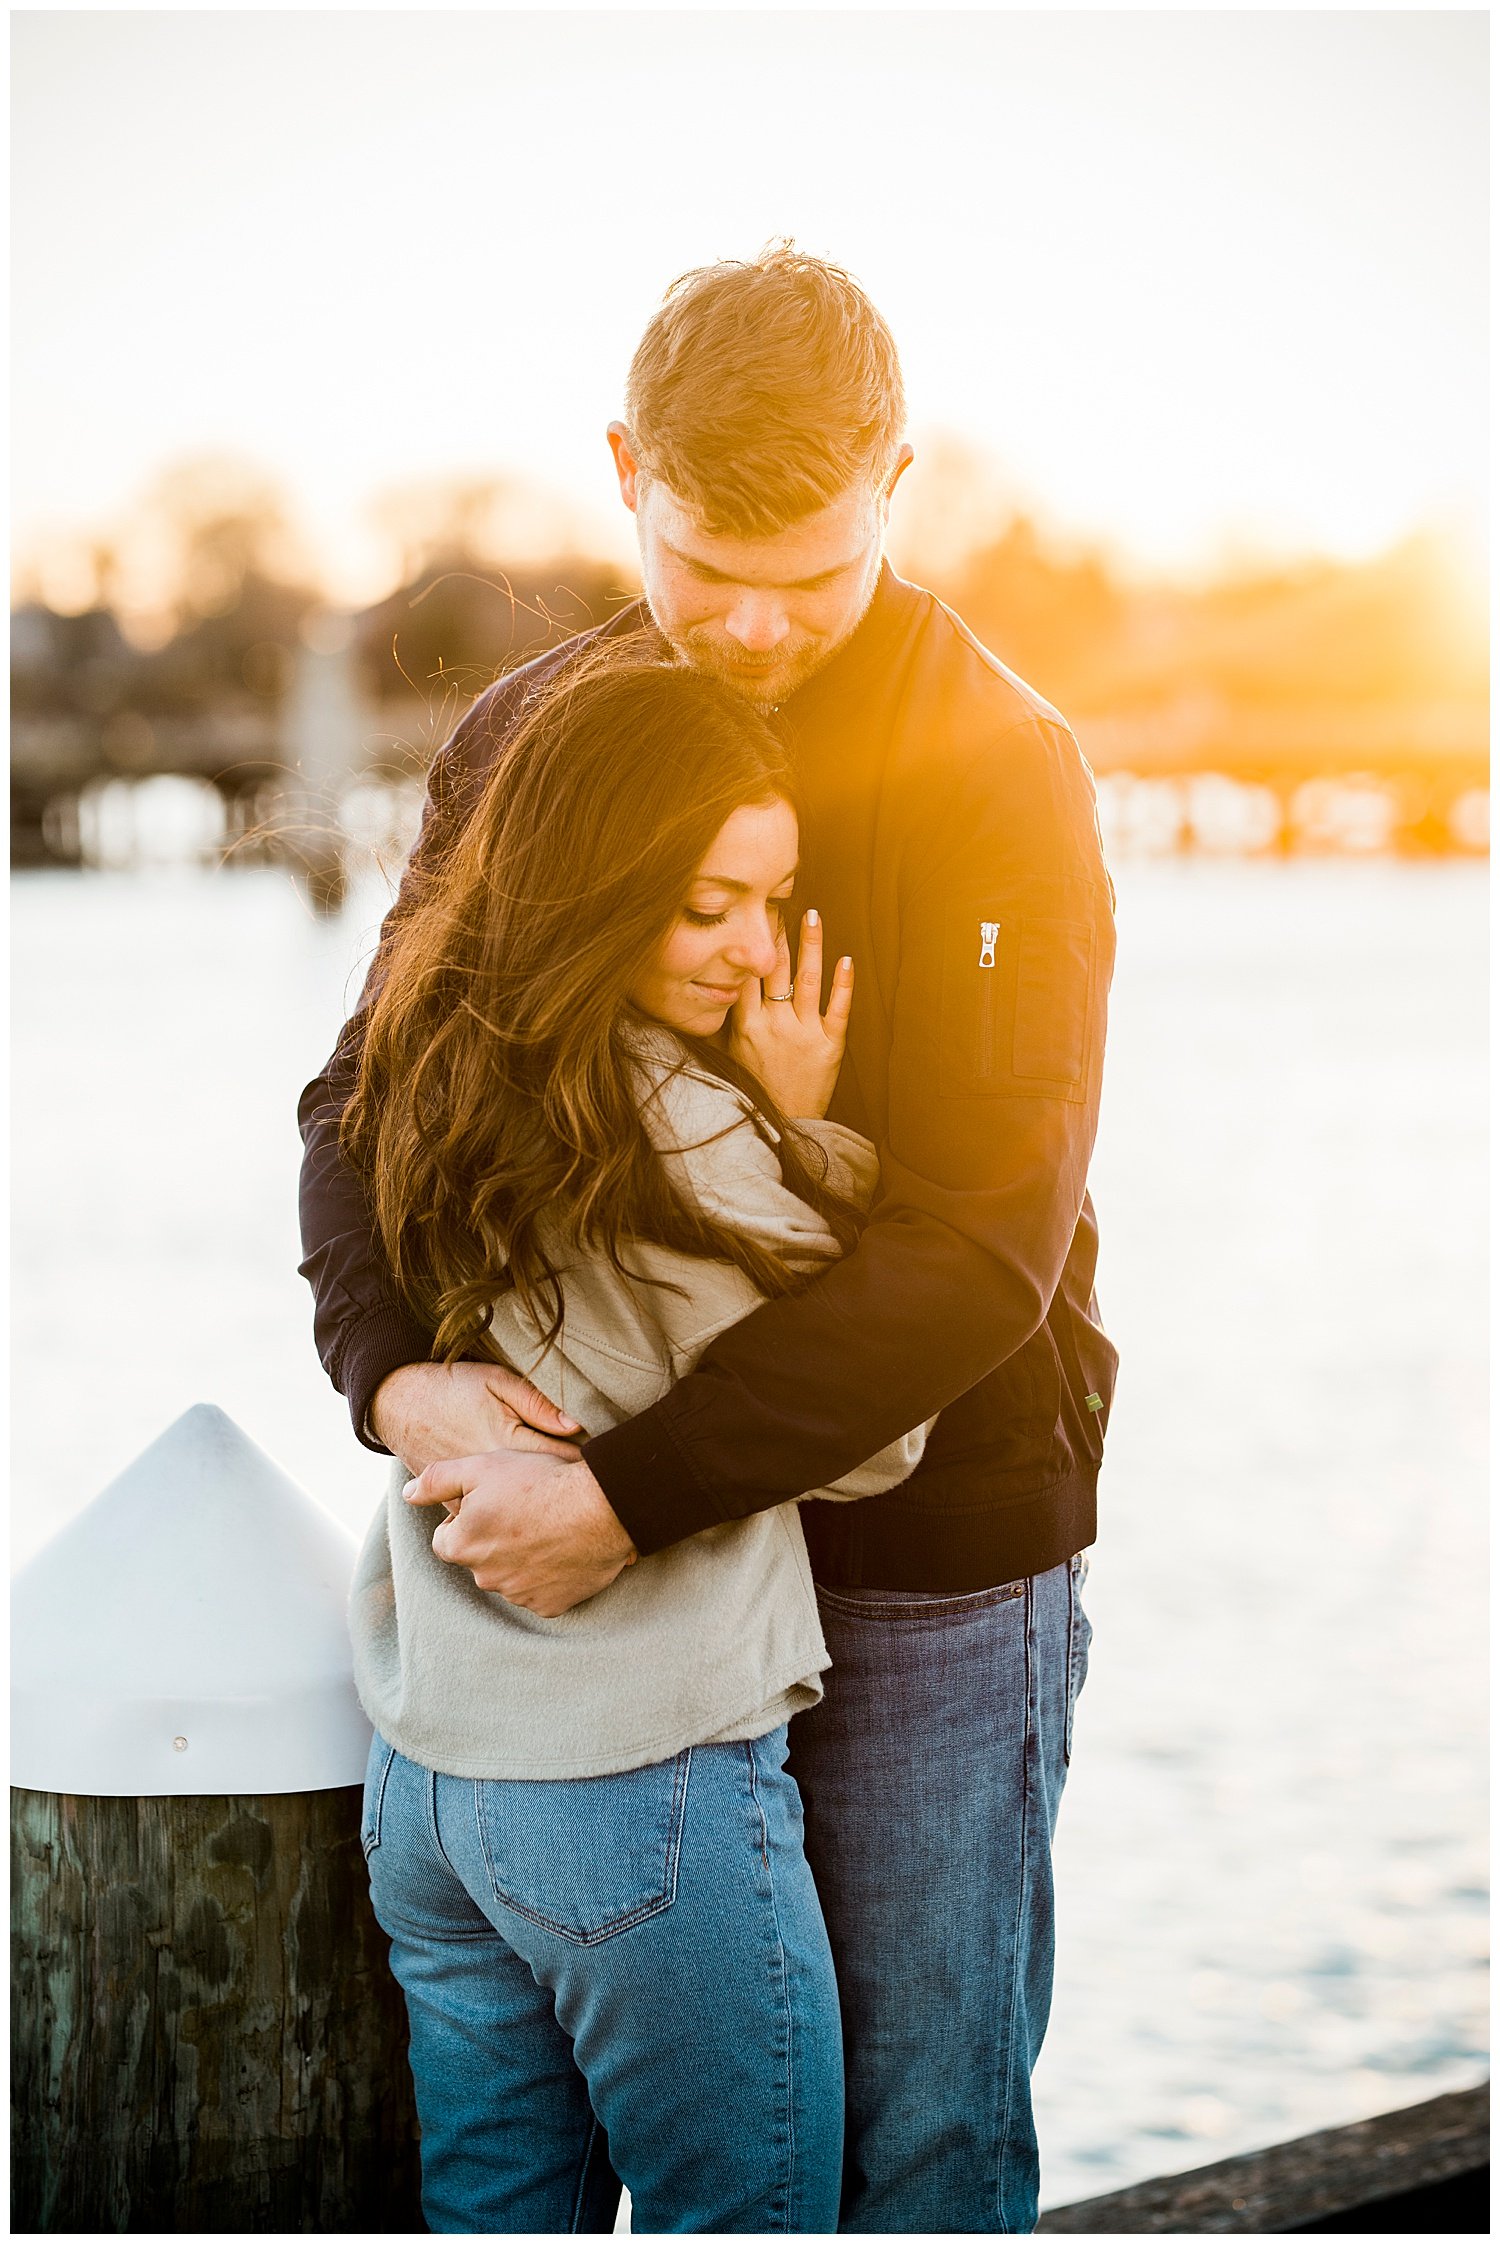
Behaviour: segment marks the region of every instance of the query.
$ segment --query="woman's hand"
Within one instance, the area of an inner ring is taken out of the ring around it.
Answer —
[[[830,1103],[844,1051],[853,992],[853,960],[841,958],[834,972],[827,1013],[820,1012],[822,984],[822,929],[815,910],[804,915],[795,977],[784,929],[779,938],[777,971],[763,984],[752,981],[729,1013],[727,1047],[733,1057],[757,1076],[782,1112],[792,1118],[822,1118]],[[781,993],[792,992],[790,1003]]]

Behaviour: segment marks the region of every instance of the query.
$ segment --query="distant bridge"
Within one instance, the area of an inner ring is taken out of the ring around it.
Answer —
[[[1146,712],[1081,718],[1074,728],[1095,774],[1185,780],[1212,773],[1275,794],[1289,831],[1294,797],[1314,780],[1369,781],[1393,796],[1396,829],[1442,847],[1441,834],[1452,834],[1454,809],[1466,797],[1489,789],[1488,713],[1468,703],[1353,709],[1246,708],[1229,706],[1211,697],[1185,695],[1175,703]]]
[[[411,698],[380,705],[357,700],[347,658],[303,656],[299,683],[279,709],[151,718],[127,710],[105,717],[16,715],[12,731],[12,849],[17,864],[77,862],[77,819],[64,814],[83,790],[100,782],[169,773],[202,779],[221,792],[231,838],[253,829],[270,790],[293,787],[331,807],[344,787],[366,777],[418,777],[459,711]],[[1083,750],[1098,776],[1185,781],[1212,774],[1274,794],[1280,809],[1283,846],[1292,846],[1297,792],[1314,780],[1368,781],[1391,795],[1393,833],[1408,846],[1438,850],[1458,846],[1457,806],[1489,787],[1486,713],[1469,704],[1360,709],[1235,708],[1207,695],[1185,694],[1172,704],[1128,714],[1082,716],[1075,726]]]

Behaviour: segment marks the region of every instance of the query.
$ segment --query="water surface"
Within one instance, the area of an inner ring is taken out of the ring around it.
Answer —
[[[1484,1079],[1484,874],[1479,866],[1300,860],[1282,864],[1175,859],[1125,864],[1105,1115],[1093,1178],[1103,1231],[1100,1298],[1123,1358],[1088,1599],[1097,1634],[1059,1836],[1059,1973],[1053,2025],[1038,2077],[1046,2203],[1063,2201],[1467,2085],[1483,2073]],[[335,925],[318,925],[278,872],[24,875],[15,891],[15,1560],[23,1560],[193,1400],[215,1400],[335,1513],[361,1529],[380,1492],[382,1466],[357,1446],[311,1350],[308,1295],[297,1275],[295,1094],[330,1048],[382,902],[372,886]]]

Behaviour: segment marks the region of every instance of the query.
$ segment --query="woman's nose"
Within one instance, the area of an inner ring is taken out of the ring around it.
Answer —
[[[747,926],[729,953],[740,969],[763,979],[775,971],[779,955],[778,943],[779,923],[773,923],[768,915],[760,915],[757,923]]]

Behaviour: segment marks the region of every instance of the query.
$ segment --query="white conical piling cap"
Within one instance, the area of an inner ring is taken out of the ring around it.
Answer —
[[[345,1612],[356,1551],[355,1539],[315,1503],[218,1408],[199,1403],[184,1414],[30,1562],[13,1583],[12,1784],[50,1792],[119,1796],[296,1793],[351,1784],[362,1778],[371,1732],[355,1696]]]

